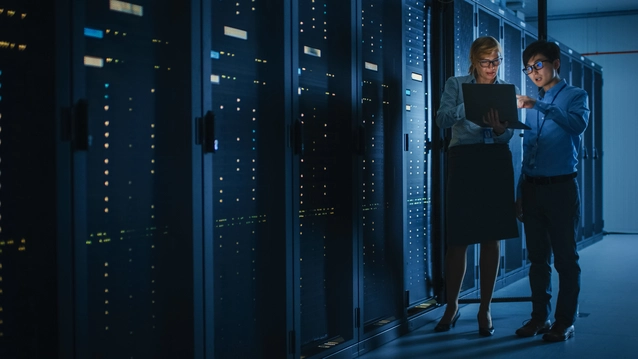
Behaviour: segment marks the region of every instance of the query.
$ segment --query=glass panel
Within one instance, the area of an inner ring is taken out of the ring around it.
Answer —
[[[185,2],[176,7],[148,0],[131,3],[123,1],[86,1],[84,70],[86,75],[86,92],[89,113],[90,147],[87,153],[88,237],[86,242],[88,345],[90,357],[189,357],[193,355],[193,247],[191,199],[193,195],[191,157],[191,93],[190,2]],[[81,291],[84,284],[77,283]]]
[[[283,31],[282,8],[265,6],[252,2],[232,2],[212,1],[212,41],[211,64],[212,107],[215,114],[215,134],[218,141],[218,150],[213,155],[213,248],[214,278],[214,353],[216,358],[256,358],[279,357],[276,353],[268,352],[267,348],[275,346],[267,340],[272,337],[281,338],[283,330],[275,326],[283,322],[285,307],[274,299],[284,295],[286,288],[279,286],[285,279],[285,272],[277,272],[275,268],[285,268],[285,258],[270,254],[285,244],[285,233],[280,223],[285,214],[284,187],[285,170],[281,167],[284,163],[285,108]],[[268,322],[269,315],[275,317],[277,321]],[[279,332],[268,335],[269,330]],[[285,255],[284,249],[277,254]],[[270,306],[274,300],[276,307]]]
[[[394,321],[400,316],[402,289],[397,282],[396,242],[401,240],[400,213],[397,202],[393,200],[391,189],[395,187],[391,173],[396,156],[392,148],[397,136],[401,139],[401,133],[392,134],[391,113],[400,109],[400,104],[391,100],[399,89],[390,87],[392,76],[402,69],[389,67],[386,58],[401,50],[401,41],[392,41],[400,38],[401,31],[383,31],[399,21],[401,12],[401,3],[388,4],[387,0],[364,0],[362,16],[362,76],[361,127],[363,131],[365,148],[359,162],[362,175],[362,186],[361,190],[363,243],[363,318],[364,332],[368,332]],[[398,212],[399,220],[394,220]]]
[[[0,358],[52,358],[58,356],[57,296],[56,261],[56,217],[64,215],[56,212],[56,139],[55,92],[54,88],[55,64],[51,57],[55,52],[54,2],[28,2],[23,0],[5,1],[0,6],[0,32],[2,39],[0,50]],[[59,199],[68,201],[68,196]]]
[[[454,52],[455,76],[462,76],[468,74],[470,65],[469,56],[471,44],[474,40],[474,5],[465,1],[459,2],[454,2],[455,16],[455,35]],[[476,285],[476,250],[477,246],[468,246],[466,272],[462,284],[462,291],[474,288]]]
[[[584,221],[584,238],[586,239],[591,237],[593,233],[594,213],[593,182],[594,178],[593,167],[593,126],[590,121],[582,137],[583,142],[588,151],[588,156],[584,163],[584,170],[581,174],[584,180],[584,196],[580,200],[584,202],[585,210],[581,215]],[[593,95],[593,70],[588,67],[584,67],[584,77],[583,88],[588,94],[588,104],[590,111],[593,107],[592,105]]]
[[[602,156],[603,146],[603,124],[603,109],[602,100],[603,92],[602,88],[603,84],[603,77],[601,72],[594,72],[594,93],[589,95],[593,97],[593,108],[590,117],[590,125],[593,129],[594,133],[594,150],[592,155],[594,160],[594,193],[595,199],[594,212],[594,234],[598,234],[602,233],[603,227],[603,215],[602,211],[603,201],[602,193],[603,189],[603,160]]]
[[[538,88],[532,80],[526,75],[524,75],[525,81],[525,88],[521,90],[524,91],[524,94],[530,97],[534,98],[538,98]],[[525,45],[526,47],[537,39],[535,36],[533,37],[526,33],[525,38]],[[522,111],[522,116],[525,121],[531,121],[531,118],[526,118],[527,111]],[[521,53],[521,64],[522,64],[522,51]],[[521,65],[520,67],[522,71],[523,66]]]
[[[522,37],[521,30],[513,26],[506,22],[504,22],[504,37],[501,43],[504,52],[503,55],[503,64],[501,67],[503,71],[503,79],[509,83],[514,84],[518,89],[522,91],[522,76],[524,76],[521,70],[523,68],[522,61]]]
[[[500,18],[495,16],[491,13],[479,8],[478,15],[478,31],[479,37],[486,36],[491,36],[500,41]]]
[[[522,90],[525,95],[534,98],[538,98],[538,88],[532,80],[526,75],[524,75],[525,80],[524,83],[525,87]],[[529,34],[525,34],[525,47],[530,46],[528,45],[537,40],[536,36],[533,36]],[[535,120],[535,118],[527,118],[527,111],[522,111],[521,120],[525,122]],[[525,259],[527,265],[530,263],[528,257],[527,259],[527,255]],[[521,235],[524,235],[524,225],[522,228]],[[522,51],[521,53],[521,64],[522,64]],[[523,244],[526,249],[525,241]],[[521,71],[524,66],[521,65]]]
[[[455,76],[468,75],[470,65],[469,56],[469,50],[474,39],[474,6],[470,3],[463,1],[454,1],[455,21],[455,41],[454,52]]]
[[[591,150],[585,146],[584,137],[581,146],[577,168],[578,175],[577,180],[578,180],[581,193],[581,213],[580,224],[578,228],[577,241],[583,240],[584,232],[584,224],[585,202],[584,200],[585,196],[584,173],[585,175],[584,164],[589,150]],[[583,63],[573,60],[572,59],[571,74],[571,85],[578,87],[583,87]]]
[[[300,319],[302,356],[309,356],[353,339],[354,334],[353,277],[353,218],[355,193],[353,183],[353,149],[352,145],[353,123],[353,46],[351,34],[353,15],[349,1],[331,1],[319,4],[311,0],[299,1],[298,53],[299,63],[299,87],[298,91],[299,117],[303,124],[304,153],[300,156],[299,171],[299,211]]]
[[[406,1],[404,12],[404,43],[405,66],[403,82],[404,90],[404,106],[402,110],[403,130],[407,136],[406,148],[403,154],[403,164],[404,212],[406,216],[404,234],[405,290],[408,294],[408,306],[415,305],[433,296],[433,289],[429,281],[431,277],[430,228],[431,199],[430,186],[430,157],[426,142],[430,138],[431,126],[428,115],[429,103],[429,73],[424,51],[428,40],[423,34],[429,34],[429,13],[425,11],[423,1]]]
[[[503,78],[506,82],[514,84],[517,88],[522,91],[522,76],[525,76],[520,69],[522,69],[522,37],[521,30],[504,21],[504,37],[502,41],[504,63],[502,67]],[[505,249],[504,254],[505,259],[503,270],[507,273],[520,269],[523,265],[523,230],[522,223],[517,221],[519,233],[519,237],[504,240]],[[522,131],[515,130],[509,144],[512,155],[513,166],[514,170],[515,188],[517,186],[521,171],[522,153],[522,142],[523,138],[520,135]],[[523,111],[519,110],[519,118],[521,118]]]

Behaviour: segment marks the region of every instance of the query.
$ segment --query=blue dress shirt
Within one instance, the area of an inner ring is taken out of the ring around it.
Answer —
[[[526,124],[532,128],[524,131],[522,174],[534,177],[545,177],[563,175],[576,172],[577,168],[579,151],[581,146],[581,135],[587,127],[589,118],[588,95],[583,89],[569,85],[562,80],[545,92],[541,89],[539,93],[539,98],[532,109],[527,109],[527,115]]]

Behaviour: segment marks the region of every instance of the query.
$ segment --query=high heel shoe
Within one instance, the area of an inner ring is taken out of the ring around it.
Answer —
[[[478,331],[480,336],[488,337],[493,335],[495,331],[493,325],[489,328],[481,327],[478,313],[477,316],[477,321],[479,321]]]
[[[460,316],[460,312],[457,308],[457,311],[455,315],[450,323],[443,323],[439,322],[434,328],[435,332],[443,332],[448,331],[455,326],[456,323]]]

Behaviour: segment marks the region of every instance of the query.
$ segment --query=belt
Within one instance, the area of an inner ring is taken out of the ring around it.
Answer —
[[[533,177],[525,175],[524,177],[525,181],[533,184],[540,185],[544,185],[560,183],[568,181],[576,177],[578,172],[573,173],[564,175],[545,177]]]

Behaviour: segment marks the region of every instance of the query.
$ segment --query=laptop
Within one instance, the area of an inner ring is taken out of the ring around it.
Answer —
[[[517,129],[531,129],[529,126],[519,121],[519,115],[517,105],[515,85],[511,84],[485,84],[463,83],[462,88],[465,107],[466,118],[471,121],[482,127],[487,127],[483,120],[483,116],[488,113],[491,108],[498,110],[499,118],[502,122],[508,121],[508,128]]]

